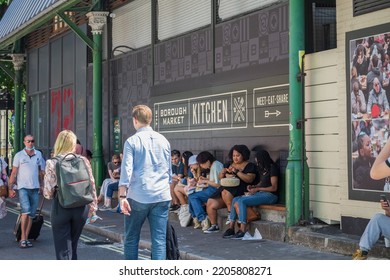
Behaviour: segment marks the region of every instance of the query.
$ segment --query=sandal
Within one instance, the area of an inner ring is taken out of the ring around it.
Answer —
[[[31,247],[34,245],[28,240],[26,240],[26,243],[27,247]]]
[[[26,240],[21,240],[19,244],[19,247],[22,248],[27,248],[28,246]]]

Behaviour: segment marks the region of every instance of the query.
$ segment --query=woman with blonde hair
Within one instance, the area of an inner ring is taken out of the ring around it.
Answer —
[[[64,260],[77,260],[77,247],[79,238],[87,219],[95,216],[95,212],[97,209],[97,200],[95,182],[90,164],[87,158],[80,156],[84,162],[87,168],[92,186],[92,193],[93,201],[89,204],[84,206],[72,208],[63,208],[56,197],[57,185],[56,165],[58,160],[70,153],[75,153],[77,137],[71,130],[63,130],[58,135],[54,145],[53,158],[46,161],[46,171],[44,179],[44,187],[43,194],[46,199],[53,199],[51,214],[51,218],[52,230],[56,254],[57,259]],[[94,222],[94,219],[89,219],[93,222]]]

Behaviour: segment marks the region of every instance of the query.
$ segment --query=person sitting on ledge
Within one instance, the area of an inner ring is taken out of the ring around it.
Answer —
[[[105,203],[107,190],[108,185],[112,183],[116,182],[119,180],[121,164],[121,159],[119,155],[117,154],[113,154],[111,162],[107,163],[107,168],[109,176],[109,178],[108,178],[103,181],[98,199],[98,203],[103,202],[103,205],[108,205],[108,202],[107,204]],[[109,210],[112,208],[103,206],[98,209],[100,210]]]
[[[367,225],[360,239],[359,243],[359,247],[356,251],[352,256],[353,260],[364,260],[368,258],[368,253],[381,236],[382,234],[386,239],[390,239],[390,207],[388,199],[384,196],[381,196],[380,203],[381,203],[381,207],[384,211],[384,213],[378,213],[373,216]],[[370,172],[370,176],[375,180],[383,179],[390,176],[390,141],[388,141],[377,157],[373,164]]]
[[[192,215],[195,224],[194,228],[200,228],[204,231],[210,228],[210,221],[204,209],[204,205],[213,194],[217,192],[217,191],[220,186],[220,180],[217,175],[220,173],[223,168],[223,164],[217,160],[209,151],[203,151],[197,155],[196,160],[202,170],[200,177],[198,179],[198,188],[200,184],[203,190],[189,194],[188,198],[189,206],[189,210]],[[206,170],[210,170],[208,175],[204,174]]]
[[[239,183],[234,187],[220,187],[217,192],[208,199],[206,207],[208,216],[210,220],[211,226],[203,233],[214,233],[219,232],[219,227],[217,224],[217,210],[222,208],[227,207],[228,213],[230,213],[233,198],[239,196],[243,195],[246,190],[248,185],[257,184],[259,180],[259,176],[257,168],[254,163],[249,161],[250,151],[246,145],[234,145],[229,152],[229,159],[231,163],[227,168],[223,168],[219,175],[222,183],[223,178],[230,178],[235,177]],[[226,223],[229,224],[230,220]]]
[[[271,158],[268,152],[264,150],[259,150],[256,155],[255,159],[260,172],[260,182],[256,185],[247,185],[247,192],[245,195],[233,198],[232,205],[231,203],[230,222],[229,227],[223,235],[223,238],[242,239],[247,231],[247,206],[255,206],[269,204],[273,204],[277,202],[278,198],[276,194],[278,187],[279,167]],[[236,219],[240,226],[239,230],[235,234],[235,225]],[[237,201],[238,205],[239,213],[236,212],[234,205]]]

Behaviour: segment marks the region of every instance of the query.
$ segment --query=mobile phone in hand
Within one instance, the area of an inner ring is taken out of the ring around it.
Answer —
[[[390,206],[389,202],[386,196],[387,195],[381,194],[380,197],[380,199],[386,202],[387,202],[388,206]]]

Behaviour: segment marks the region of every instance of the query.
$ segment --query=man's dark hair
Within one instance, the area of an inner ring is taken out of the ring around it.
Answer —
[[[203,164],[207,162],[208,161],[210,161],[211,165],[216,159],[215,158],[211,153],[207,151],[202,151],[204,152],[199,153],[196,159],[199,164]]]
[[[180,151],[176,150],[172,150],[171,152],[171,156],[178,156],[180,159],[181,154]]]

